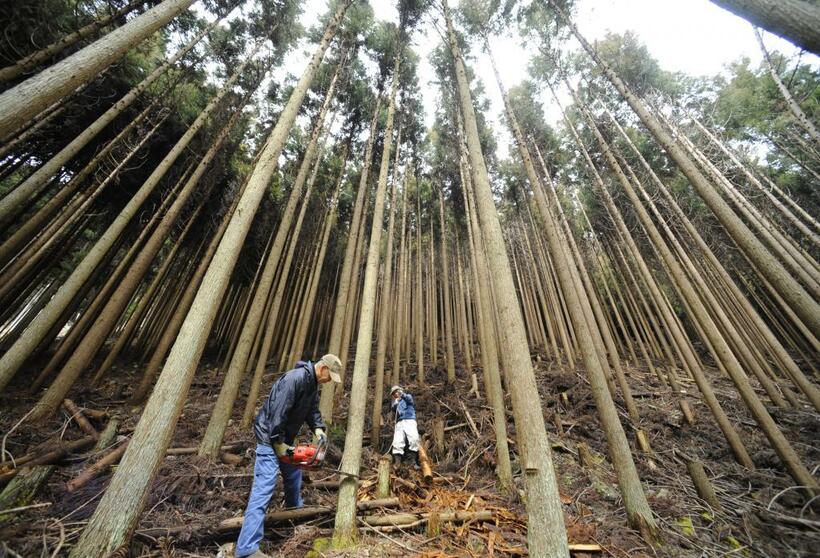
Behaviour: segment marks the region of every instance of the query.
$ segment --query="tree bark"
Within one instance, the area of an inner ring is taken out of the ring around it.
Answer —
[[[371,227],[370,241],[367,254],[355,359],[352,379],[345,444],[340,470],[354,476],[348,476],[341,482],[333,535],[334,545],[340,547],[348,546],[357,536],[355,507],[357,486],[355,481],[360,472],[363,435],[371,351],[382,231],[384,224],[384,205],[393,139],[393,126],[395,111],[395,101],[400,77],[401,47],[399,47],[393,62],[393,78],[384,135],[383,147]]]
[[[471,172],[491,277],[499,304],[500,322],[506,349],[503,355],[511,393],[516,427],[519,438],[527,499],[528,525],[528,543],[530,556],[569,556],[560,499],[551,457],[551,451],[545,426],[534,373],[522,317],[515,296],[514,284],[504,244],[503,236],[480,144],[477,124],[465,68],[445,0],[444,4],[450,50],[454,64],[458,96],[465,125]]]
[[[791,42],[797,46],[820,56],[820,6],[811,0],[712,0],[713,3],[747,20],[754,25],[758,26]]]

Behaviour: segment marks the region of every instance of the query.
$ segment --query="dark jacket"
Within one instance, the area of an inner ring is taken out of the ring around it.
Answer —
[[[392,406],[395,412],[395,416],[396,422],[408,419],[416,419],[416,415],[414,403],[412,395],[408,393],[402,393],[401,397],[397,400],[395,398],[392,402]]]
[[[293,443],[295,437],[303,423],[307,422],[311,429],[321,428],[326,429],[319,410],[319,395],[314,366],[311,362],[298,361],[294,369],[283,374],[273,385],[270,395],[257,415],[254,425],[254,432],[258,443],[271,446],[275,443]]]

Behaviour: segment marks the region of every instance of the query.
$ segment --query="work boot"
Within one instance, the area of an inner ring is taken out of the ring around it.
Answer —
[[[402,460],[402,454],[392,453],[392,463],[394,467],[398,467],[401,464]]]
[[[418,451],[407,450],[406,454],[408,458],[407,461],[412,465],[414,469],[418,470],[420,468],[419,455]]]

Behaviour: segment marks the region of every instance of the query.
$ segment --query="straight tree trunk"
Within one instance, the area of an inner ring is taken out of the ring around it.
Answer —
[[[170,233],[177,219],[193,194],[196,187],[226,138],[242,111],[243,101],[213,141],[213,145],[203,157],[152,234],[135,258],[123,280],[108,299],[100,314],[62,369],[60,373],[46,392],[35,405],[35,410],[30,416],[32,420],[44,419],[51,415],[57,408],[74,383],[86,369],[113,329]],[[246,64],[241,65],[224,86],[224,90],[228,90],[245,69]]]
[[[222,386],[200,446],[199,455],[214,458],[218,457],[221,444],[240,386],[246,370],[253,342],[262,321],[264,310],[287,237],[297,205],[303,196],[303,188],[316,158],[316,166],[320,161],[320,157],[316,157],[325,117],[332,101],[337,80],[344,64],[343,56],[332,79],[312,132],[310,140],[291,191],[266,263],[242,327],[238,342],[223,380]],[[309,193],[304,196],[303,207],[307,206],[310,197]],[[298,229],[294,234],[299,235]]]
[[[744,401],[775,451],[796,481],[812,490],[818,486],[753,390],[743,369],[718,326],[707,312],[693,285],[652,222],[650,216],[637,196],[596,125],[585,109],[580,107],[598,141],[609,166],[613,171],[633,205],[645,230],[670,272],[671,277],[680,290],[712,346],[716,359],[721,361]],[[721,316],[720,321],[724,323],[728,320]],[[721,314],[723,309],[716,308]]]
[[[372,154],[381,102],[380,96],[376,103],[370,125],[367,145],[352,218],[350,223],[348,237],[333,317],[333,321],[330,330],[331,334],[328,344],[328,352],[339,356],[342,348],[342,339],[348,299],[350,295],[352,270],[358,239],[359,222],[364,218],[363,214],[367,191]],[[320,411],[326,424],[331,424],[335,390],[333,381],[322,385],[320,397]],[[347,364],[343,359],[342,364],[342,371]]]
[[[533,368],[523,322],[515,295],[514,285],[504,244],[503,236],[479,140],[478,129],[465,68],[445,0],[444,6],[450,49],[455,68],[458,96],[465,127],[470,160],[470,167],[484,243],[495,293],[498,298],[500,319],[506,350],[503,355],[506,371],[510,379],[509,383],[524,474],[528,517],[528,549],[531,556],[563,557],[569,555],[560,499],[551,457],[551,450],[545,426]]]
[[[644,493],[620,419],[611,394],[612,388],[608,386],[608,367],[602,338],[606,333],[592,330],[596,325],[591,299],[595,292],[585,291],[580,279],[575,277],[571,268],[575,267],[571,251],[565,243],[543,191],[522,134],[509,104],[500,77],[496,74],[507,108],[508,117],[528,179],[544,224],[551,251],[563,292],[566,296],[573,326],[578,335],[581,352],[595,403],[606,439],[610,457],[615,472],[630,524],[641,533],[646,540],[651,542],[656,538],[658,528]],[[639,418],[622,370],[620,379],[628,409],[634,420]],[[617,358],[617,352],[610,341],[610,358]],[[604,321],[597,325],[601,328],[608,327]],[[488,54],[492,55],[487,44]]]
[[[311,272],[311,276],[305,302],[299,315],[305,317],[300,321],[291,352],[291,361],[301,359],[308,333],[308,326],[317,320],[313,319],[315,315],[313,310],[320,280],[322,276],[323,266],[331,232],[335,227],[337,215],[337,202],[346,172],[347,158],[349,146],[347,143],[341,156],[342,165],[327,211],[326,222],[319,241],[318,250]]]
[[[447,375],[448,383],[454,383],[456,378],[455,375],[455,368],[453,344],[453,327],[451,315],[450,285],[449,274],[449,261],[447,249],[447,237],[444,214],[444,199],[441,190],[439,190],[439,212],[441,257],[443,272],[443,308],[444,318],[443,323],[444,329]]]
[[[371,435],[370,442],[372,447],[380,452],[380,441],[382,406],[384,391],[384,384],[385,364],[389,333],[391,310],[396,301],[391,297],[392,291],[393,252],[396,206],[398,205],[399,159],[401,151],[401,127],[397,134],[390,203],[387,240],[380,305],[381,309],[381,315],[378,325],[376,362],[375,370],[373,400],[373,407],[371,417]],[[402,190],[403,202],[406,203],[407,169],[405,169],[405,182]]]
[[[482,364],[486,395],[491,404],[493,413],[493,425],[496,439],[497,471],[500,489],[505,492],[513,487],[512,473],[507,436],[504,396],[498,359],[499,341],[494,321],[490,317],[492,313],[492,286],[489,274],[487,261],[475,206],[475,196],[470,175],[462,170],[466,167],[467,154],[461,139],[459,143],[460,159],[460,166],[466,215],[468,219],[468,238],[472,260],[473,275],[478,297],[477,312]]]
[[[394,57],[393,76],[376,193],[361,301],[361,311],[352,380],[344,451],[339,470],[354,476],[345,476],[340,484],[333,538],[335,547],[346,547],[356,539],[358,532],[356,524],[356,494],[358,486],[356,479],[360,473],[362,446],[366,408],[368,380],[372,342],[373,325],[376,307],[376,298],[382,230],[384,223],[384,206],[392,145],[396,94],[399,86],[401,54],[401,46]]]

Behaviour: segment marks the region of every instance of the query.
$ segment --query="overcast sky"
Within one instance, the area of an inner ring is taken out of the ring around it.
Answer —
[[[725,65],[745,55],[756,64],[760,62],[761,56],[750,24],[706,0],[576,0],[575,22],[588,40],[602,39],[608,31],[621,33],[632,30],[665,70],[684,72],[691,75],[713,75],[723,71]],[[435,78],[427,57],[440,40],[431,23],[432,15],[427,17],[414,36],[414,47],[421,57],[419,76],[426,110],[425,122],[430,125],[438,93],[437,88],[428,84]],[[513,28],[510,36],[493,40],[493,48],[505,86],[509,88],[526,78],[529,56]],[[499,121],[502,105],[489,60],[475,47],[475,59],[471,64],[484,85],[491,104],[489,120],[494,123],[502,156],[506,154],[510,137]],[[308,48],[293,49],[274,79],[281,79],[286,71],[298,76],[302,71],[314,45],[304,45]],[[327,0],[306,0],[301,21],[306,27],[315,23],[319,15],[327,10]],[[397,21],[395,2],[390,0],[370,0],[377,19]],[[769,51],[778,50],[791,57],[799,51],[789,43],[765,32],[764,40]],[[547,120],[553,122],[558,118],[557,111],[549,109],[551,103],[545,102]],[[803,59],[820,67],[820,58],[805,53]],[[452,7],[458,0],[450,0]]]

